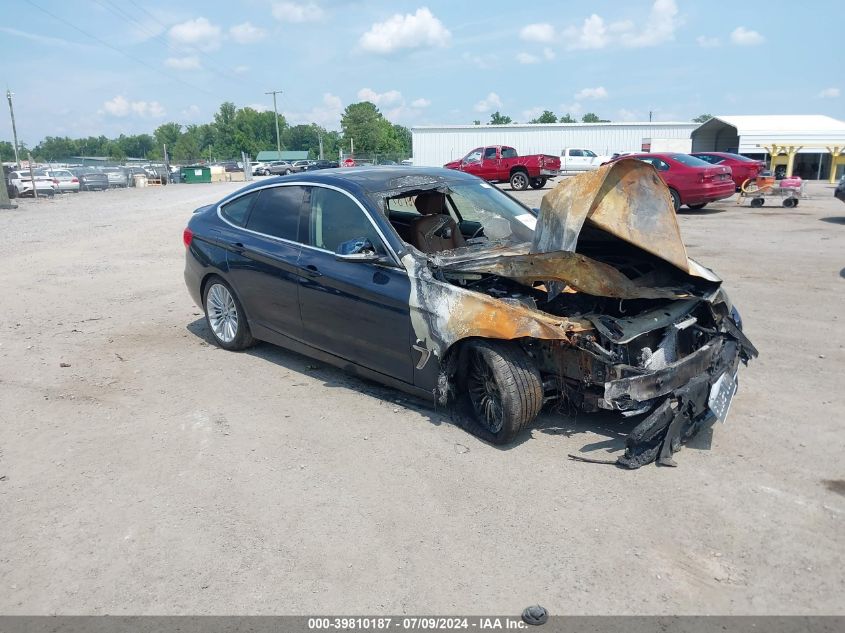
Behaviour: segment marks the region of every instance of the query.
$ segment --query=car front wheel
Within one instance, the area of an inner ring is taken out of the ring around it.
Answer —
[[[698,204],[689,204],[687,205],[689,209],[695,210],[699,210],[704,208],[707,204],[708,203],[700,203]]]
[[[458,385],[460,417],[468,431],[495,444],[505,444],[513,440],[516,435],[534,421],[543,404],[543,388],[540,373],[526,353],[516,344],[508,342],[477,340],[469,343],[465,351],[465,369]]]
[[[681,201],[680,196],[676,190],[670,188],[669,191],[672,199],[673,207],[676,212],[678,211],[681,205]]]
[[[548,179],[544,177],[532,178],[530,184],[533,189],[542,189],[545,185]]]
[[[206,285],[203,299],[206,320],[215,342],[222,348],[232,351],[237,351],[245,349],[253,345],[255,341],[252,336],[242,307],[230,286],[219,277],[214,277]]]

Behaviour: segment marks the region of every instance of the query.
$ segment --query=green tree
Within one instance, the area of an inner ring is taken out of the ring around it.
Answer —
[[[558,122],[556,115],[552,112],[548,110],[544,110],[544,112],[538,117],[529,121],[529,123],[539,123],[541,124],[554,123]]]
[[[576,119],[572,117],[568,112],[567,114],[563,115],[559,118],[559,122],[562,123],[576,123],[577,121]]]
[[[712,114],[704,113],[692,119],[693,122],[700,123],[704,123],[708,121],[713,118],[714,118]]]
[[[341,118],[341,128],[343,132],[343,141],[344,147],[351,147],[350,141],[354,141],[356,153],[363,154],[369,154],[378,153],[386,143],[386,139],[390,134],[391,125],[386,120],[376,106],[372,102],[365,101],[348,105]]]
[[[182,128],[181,124],[173,122],[169,122],[159,126],[154,132],[155,146],[155,154],[158,158],[161,154],[163,145],[168,145],[169,151],[174,147],[182,133]]]
[[[506,115],[502,115],[499,111],[495,111],[491,116],[489,124],[494,125],[500,125],[512,123],[512,118]]]
[[[475,126],[481,125],[481,121],[477,119],[473,121],[473,125],[477,125]]]

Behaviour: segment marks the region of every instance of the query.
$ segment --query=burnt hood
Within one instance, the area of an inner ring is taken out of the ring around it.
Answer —
[[[641,298],[656,299],[711,298],[720,285],[720,279],[708,269],[688,258],[668,189],[653,166],[635,159],[627,159],[605,165],[594,171],[565,179],[543,197],[533,241],[522,244],[493,244],[481,248],[467,247],[430,255],[432,263],[447,273],[487,273],[509,278],[527,285],[544,282],[551,300],[567,287],[590,295],[628,299]],[[662,264],[648,274],[626,274],[611,263],[577,252],[579,238],[586,225],[631,245]]]

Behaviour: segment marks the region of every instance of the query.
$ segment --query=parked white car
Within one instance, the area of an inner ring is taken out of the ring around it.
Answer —
[[[32,179],[28,170],[22,170],[9,173],[9,196],[13,198],[25,196],[33,196],[33,192]],[[34,174],[35,185],[35,189],[39,195],[54,196],[59,190],[59,186],[58,181],[43,174]]]
[[[68,170],[66,169],[55,169],[51,168],[43,171],[45,175],[58,182],[59,191],[62,193],[68,192],[79,193],[80,189],[80,183],[78,177]]]
[[[611,156],[601,156],[588,149],[578,148],[566,148],[561,151],[561,173],[574,173],[598,169],[605,162],[611,160]]]

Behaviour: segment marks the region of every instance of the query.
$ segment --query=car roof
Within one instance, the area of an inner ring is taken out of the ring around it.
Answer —
[[[455,183],[467,183],[478,182],[479,178],[461,171],[432,167],[378,166],[341,168],[323,171],[312,171],[260,181],[253,184],[248,188],[257,188],[275,182],[310,182],[331,185],[350,190],[355,189],[365,192],[378,192],[417,186],[424,187],[450,182]]]

